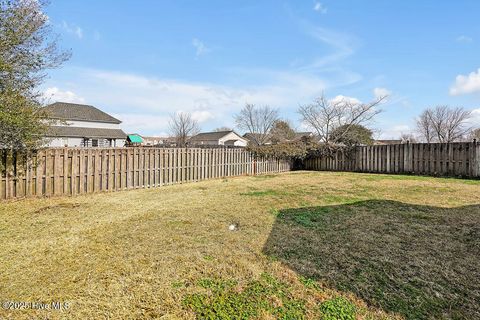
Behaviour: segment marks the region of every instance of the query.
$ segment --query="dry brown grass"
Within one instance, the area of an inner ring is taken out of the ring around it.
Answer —
[[[200,278],[234,280],[240,289],[265,272],[287,284],[292,297],[305,301],[307,318],[318,318],[317,304],[325,299],[344,294],[357,305],[359,318],[384,318],[399,317],[367,306],[363,300],[352,294],[337,292],[334,287],[321,283],[313,289],[305,285],[291,266],[264,253],[264,248],[276,223],[277,214],[283,210],[295,208],[340,205],[366,200],[393,200],[408,204],[447,208],[480,204],[480,182],[450,179],[344,173],[295,172],[274,176],[244,177],[151,189],[64,198],[34,199],[2,203],[0,209],[0,264],[0,301],[68,301],[71,305],[67,311],[0,310],[0,318],[28,318],[32,316],[47,316],[52,319],[61,318],[138,318],[191,319],[196,315],[181,303],[187,295],[205,290],[197,285]],[[239,232],[228,232],[230,222],[239,222]],[[261,318],[269,318],[269,314],[260,314]]]

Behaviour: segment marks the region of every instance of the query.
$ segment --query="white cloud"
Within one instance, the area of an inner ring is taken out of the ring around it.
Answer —
[[[257,79],[258,83],[249,85],[231,86],[209,83],[198,83],[172,79],[149,77],[128,73],[79,68],[65,68],[66,77],[75,77],[75,87],[81,88],[82,98],[77,97],[71,92],[64,92],[59,90],[56,83],[50,83],[49,94],[55,93],[57,99],[82,102],[86,100],[90,104],[97,106],[106,112],[119,115],[119,119],[123,121],[128,130],[146,134],[158,133],[167,131],[167,121],[161,120],[167,118],[173,113],[178,111],[191,112],[194,118],[201,122],[203,130],[207,130],[220,126],[234,126],[233,115],[241,109],[247,102],[259,105],[269,105],[286,110],[292,110],[300,103],[307,103],[324,91],[330,85],[321,78],[307,73],[297,72],[285,72],[262,70],[237,70],[235,74],[241,77]]]
[[[77,38],[82,39],[83,37],[83,31],[81,27],[71,24],[67,23],[66,21],[62,21],[62,26],[63,28],[67,33],[75,35]]]
[[[471,43],[473,42],[473,38],[470,37],[465,35],[461,35],[456,38],[457,43],[458,42],[465,43]]]
[[[202,123],[215,118],[215,116],[212,112],[203,110],[205,111],[196,111],[192,112],[192,118],[200,123]]]
[[[469,119],[469,123],[472,127],[476,128],[480,128],[480,108],[478,108],[473,110],[472,109],[471,118]]]
[[[168,115],[164,115],[160,116],[153,113],[111,113],[114,117],[121,120],[122,122],[121,126],[124,131],[128,133],[132,133],[147,134],[157,136],[168,136],[168,126],[170,117]]]
[[[103,100],[118,106],[132,106],[144,110],[153,110],[161,112],[182,111],[190,112],[199,111],[210,111],[216,118],[219,113],[229,113],[232,109],[241,107],[247,102],[258,104],[267,104],[278,107],[294,105],[305,98],[310,98],[322,92],[325,87],[324,81],[318,78],[304,74],[276,72],[271,72],[270,76],[275,79],[267,84],[255,86],[234,87],[205,83],[193,83],[177,80],[153,78],[126,73],[92,70],[88,70],[83,74],[92,93],[99,96]],[[207,113],[202,113],[202,119]]]
[[[404,134],[408,134],[413,132],[411,131],[413,131],[409,125],[403,124],[399,124],[401,125],[395,125],[385,130],[383,130],[380,134],[380,139],[400,139],[401,135]]]
[[[327,13],[327,9],[322,3],[318,2],[317,1],[314,5],[314,10],[323,14]]]
[[[374,88],[373,92],[376,99],[378,99],[382,97],[390,96],[392,92],[389,90],[385,88],[377,87],[378,88]]]
[[[62,102],[80,103],[84,103],[85,99],[79,96],[71,91],[63,91],[56,87],[50,87],[45,90],[44,94],[44,98],[46,99],[48,103],[52,103],[57,101]]]
[[[464,75],[458,75],[456,78],[455,83],[450,89],[450,95],[457,95],[468,94],[478,92],[480,92],[480,67],[475,73],[475,71],[466,76]]]
[[[330,102],[335,103],[347,102],[353,104],[358,104],[362,102],[358,99],[353,97],[350,97],[342,95],[337,95],[337,96],[329,100]]]
[[[195,47],[196,51],[196,56],[198,57],[206,54],[210,52],[212,50],[206,46],[203,42],[196,38],[195,37],[192,41],[192,45]]]

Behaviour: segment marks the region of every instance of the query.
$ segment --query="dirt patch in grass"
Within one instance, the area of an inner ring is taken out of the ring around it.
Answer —
[[[81,206],[81,204],[79,203],[60,203],[58,204],[45,206],[33,211],[33,214],[37,214],[45,212],[45,211],[63,209],[71,209],[76,208]]]
[[[300,274],[328,284],[342,291],[352,292],[372,305],[401,314],[409,319],[450,318],[457,319],[480,318],[480,294],[478,283],[480,276],[480,205],[448,208],[407,204],[395,201],[371,200],[346,205],[300,208],[281,211],[277,216],[277,221],[264,248],[266,254],[274,256]]]
[[[254,190],[256,191],[252,191],[241,193],[240,194],[240,195],[245,196],[257,197],[274,196],[279,196],[286,195],[287,193],[283,191],[277,190]]]

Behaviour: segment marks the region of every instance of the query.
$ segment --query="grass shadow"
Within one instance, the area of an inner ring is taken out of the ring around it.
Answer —
[[[480,318],[480,286],[480,205],[451,208],[444,208],[407,204],[395,201],[369,200],[342,205],[298,208],[280,211],[264,248],[264,253],[281,261],[303,277],[317,280],[337,289],[352,292],[371,305],[403,315],[408,319],[431,319],[446,318],[453,319]]]

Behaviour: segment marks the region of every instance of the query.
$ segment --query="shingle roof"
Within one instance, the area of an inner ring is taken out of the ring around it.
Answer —
[[[44,109],[51,118],[56,119],[69,120],[90,121],[99,122],[120,124],[121,121],[94,107],[90,105],[76,104],[72,103],[60,102],[56,102],[52,104],[45,107]]]
[[[51,137],[70,137],[93,138],[107,138],[124,139],[128,136],[120,129],[115,129],[93,128],[78,127],[64,126],[51,126],[47,135]]]
[[[206,132],[200,133],[190,138],[189,141],[216,141],[228,134],[233,132],[235,131],[219,131],[217,132]]]

